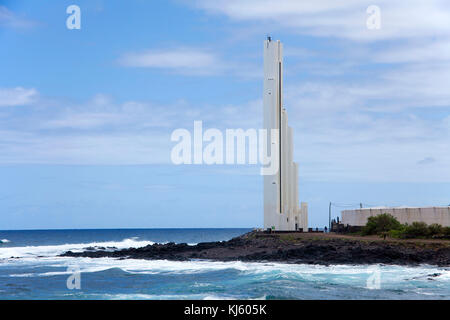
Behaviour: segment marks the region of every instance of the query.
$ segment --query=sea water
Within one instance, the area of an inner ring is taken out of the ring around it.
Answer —
[[[450,268],[423,265],[418,266],[360,265],[314,265],[256,262],[252,263],[239,261],[223,262],[199,260],[189,261],[145,260],[128,259],[59,257],[58,255],[68,250],[81,251],[88,247],[109,249],[118,248],[141,247],[152,243],[183,242],[190,244],[208,241],[224,241],[249,231],[251,229],[124,229],[102,230],[60,230],[0,231],[0,299],[450,299]],[[80,287],[68,286],[68,280],[73,279],[76,274]]]

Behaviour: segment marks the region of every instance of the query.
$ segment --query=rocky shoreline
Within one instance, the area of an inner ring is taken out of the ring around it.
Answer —
[[[118,250],[111,248],[87,248],[82,252],[75,252],[69,251],[61,255],[67,257],[87,257],[94,258],[109,257],[123,259],[146,259],[157,260],[161,259],[179,261],[198,259],[221,261],[274,262],[329,265],[334,264],[380,264],[413,265],[426,264],[446,267],[450,266],[450,243],[422,243],[394,241],[380,241],[360,239],[356,240],[352,239],[325,237],[327,236],[314,237],[310,235],[294,234],[267,234],[259,232],[251,232],[227,241],[217,242],[207,242],[194,245],[169,243],[165,244],[154,244],[139,248],[131,248]]]

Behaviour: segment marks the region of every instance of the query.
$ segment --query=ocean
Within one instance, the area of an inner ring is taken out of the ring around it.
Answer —
[[[424,265],[415,267],[379,265],[301,265],[277,263],[219,262],[199,260],[184,262],[162,260],[148,261],[144,260],[101,258],[97,259],[85,258],[57,257],[67,250],[78,251],[88,248],[118,248],[141,247],[149,244],[171,242],[192,244],[208,241],[224,241],[249,231],[249,229],[100,229],[96,230],[58,230],[0,231],[0,299],[230,299],[450,299],[450,269]]]

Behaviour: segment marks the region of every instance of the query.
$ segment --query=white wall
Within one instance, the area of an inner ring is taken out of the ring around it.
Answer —
[[[367,209],[345,210],[341,212],[342,222],[344,225],[363,226],[367,223],[368,217],[386,213],[393,215],[401,224],[406,223],[410,224],[415,221],[420,222],[424,222],[427,224],[437,223],[443,226],[450,226],[450,207],[426,207],[424,208],[381,208]]]

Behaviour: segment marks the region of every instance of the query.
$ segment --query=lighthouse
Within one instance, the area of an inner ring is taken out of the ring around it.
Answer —
[[[298,176],[298,164],[293,161],[293,130],[288,124],[288,115],[283,103],[283,48],[282,43],[278,40],[274,42],[269,36],[264,42],[264,71],[263,114],[264,112],[263,128],[270,132],[274,129],[278,132],[278,138],[276,152],[278,153],[279,165],[279,169],[274,175],[264,175],[264,192],[264,228],[276,231],[283,231],[308,230],[308,208],[307,203],[299,203]],[[274,143],[269,141],[266,143]]]

